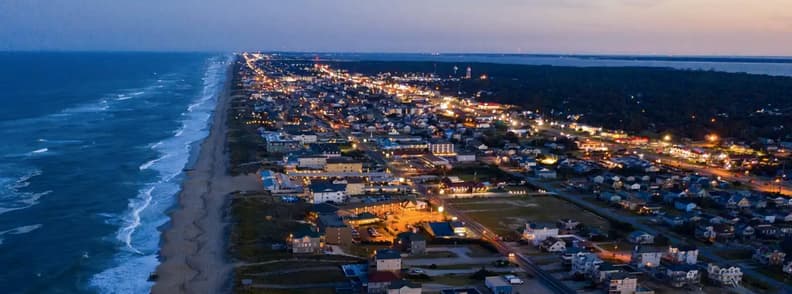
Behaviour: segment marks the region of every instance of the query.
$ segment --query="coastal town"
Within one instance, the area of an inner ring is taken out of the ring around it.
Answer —
[[[670,133],[650,137],[589,125],[574,115],[549,115],[532,109],[477,99],[481,93],[443,92],[464,80],[497,79],[466,64],[436,64],[454,69],[450,76],[426,72],[384,72],[369,76],[345,69],[343,63],[295,55],[268,53],[241,53],[233,66],[232,94],[227,116],[227,147],[231,175],[248,175],[249,183],[231,193],[229,252],[234,261],[233,288],[236,293],[660,293],[792,293],[792,184],[786,173],[792,142],[761,138],[748,143],[711,133],[702,138],[682,138]]]

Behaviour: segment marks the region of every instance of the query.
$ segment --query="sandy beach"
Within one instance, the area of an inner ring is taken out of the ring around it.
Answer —
[[[229,72],[229,77],[221,94],[218,98],[216,109],[212,118],[210,133],[201,146],[199,154],[192,170],[188,172],[179,197],[178,207],[172,211],[170,225],[163,233],[160,255],[162,260],[156,271],[158,279],[150,292],[154,293],[217,293],[230,291],[229,278],[232,267],[226,257],[225,210],[228,194],[242,187],[251,185],[251,177],[233,177],[228,174],[228,159],[226,151],[226,119],[230,101],[230,80],[233,73]]]

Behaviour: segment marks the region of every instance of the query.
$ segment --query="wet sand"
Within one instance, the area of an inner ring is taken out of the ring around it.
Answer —
[[[178,201],[178,206],[172,211],[170,225],[163,233],[160,255],[162,260],[156,271],[158,278],[151,291],[153,293],[211,293],[230,292],[229,278],[232,267],[226,256],[225,211],[227,195],[235,190],[236,183],[247,177],[231,177],[228,173],[228,157],[226,151],[226,119],[230,101],[230,80],[233,73],[229,72],[228,79],[225,83],[225,87],[218,99],[216,108],[212,118],[210,133],[203,142],[192,170],[187,172]]]

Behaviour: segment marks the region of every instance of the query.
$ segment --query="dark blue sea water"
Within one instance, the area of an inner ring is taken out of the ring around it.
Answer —
[[[173,206],[182,178],[181,172],[197,145],[208,133],[207,125],[219,90],[224,82],[229,55],[207,54],[122,53],[0,53],[0,268],[0,293],[147,293],[151,285],[145,280],[158,263],[156,256],[160,234],[157,228],[167,223],[166,211]]]

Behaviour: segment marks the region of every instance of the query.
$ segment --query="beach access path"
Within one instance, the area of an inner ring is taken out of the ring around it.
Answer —
[[[230,274],[233,266],[227,257],[225,228],[227,224],[225,213],[229,193],[240,190],[255,189],[258,182],[254,175],[232,177],[228,172],[228,157],[226,152],[227,116],[230,103],[230,80],[233,73],[229,72],[229,76],[224,89],[217,99],[217,105],[212,118],[210,133],[201,145],[198,157],[192,169],[188,171],[179,196],[178,205],[172,212],[169,227],[164,231],[160,253],[162,261],[156,271],[158,278],[151,290],[152,293],[217,293],[230,292]]]

